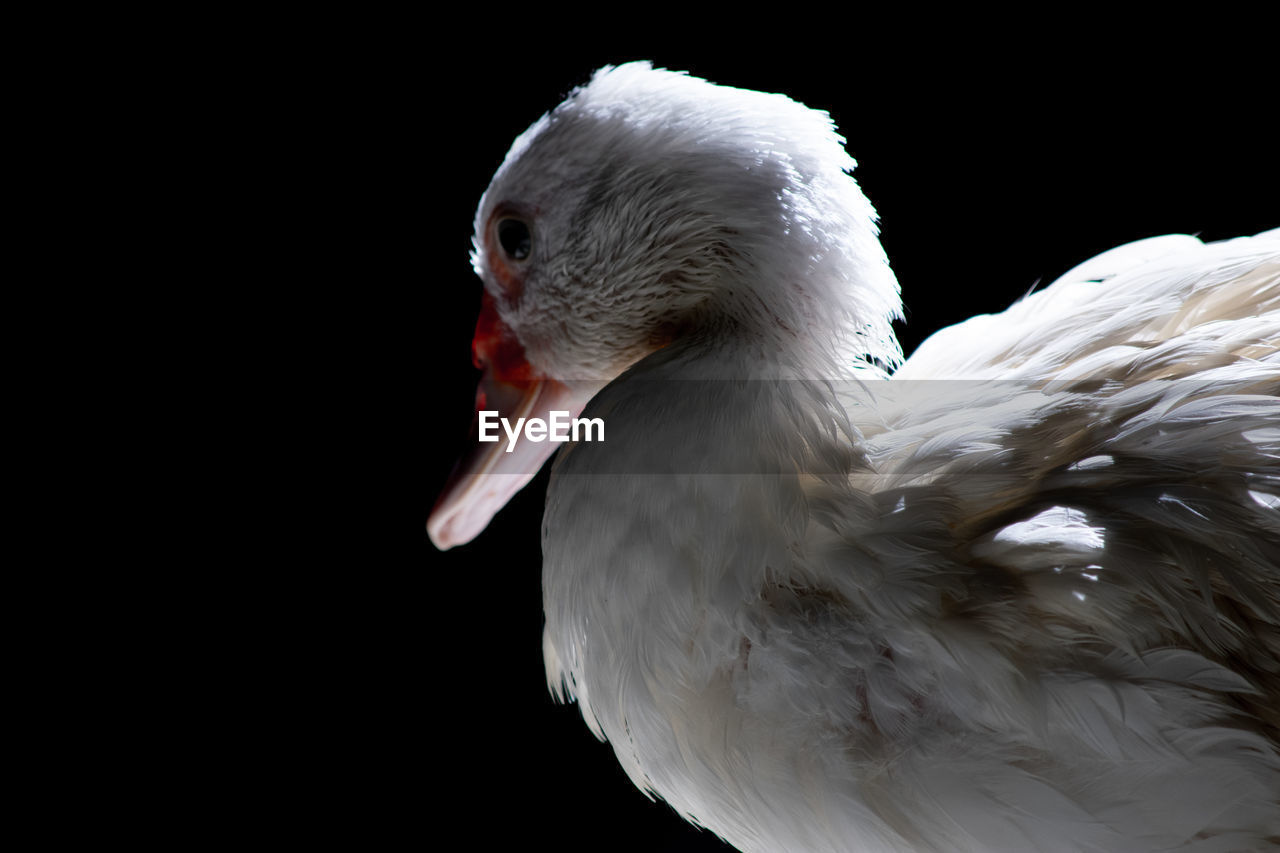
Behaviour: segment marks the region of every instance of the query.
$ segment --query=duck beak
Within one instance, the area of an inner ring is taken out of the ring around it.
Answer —
[[[552,412],[567,412],[567,418],[577,417],[588,400],[579,398],[568,386],[553,380],[532,380],[509,384],[486,371],[477,389],[476,402],[477,412],[472,424],[467,450],[456,464],[428,519],[427,530],[432,541],[441,551],[469,542],[485,529],[490,520],[539,470],[561,444],[550,440],[530,441],[516,425],[533,417],[549,422]],[[489,441],[480,441],[481,412],[499,413],[487,416]]]
[[[467,449],[455,466],[427,521],[428,535],[441,551],[470,541],[484,529],[492,518],[538,471],[560,445],[544,434],[542,441],[529,440],[520,425],[538,417],[549,424],[553,413],[562,418],[577,418],[596,388],[573,385],[541,377],[527,362],[522,345],[497,314],[491,297],[485,293],[473,343],[473,360],[484,372],[476,392],[476,415],[473,420]],[[481,436],[482,416],[487,425],[486,436]]]

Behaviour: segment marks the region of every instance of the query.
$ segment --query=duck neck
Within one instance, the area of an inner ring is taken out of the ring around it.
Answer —
[[[792,241],[785,248],[769,254],[770,262],[758,261],[748,269],[736,268],[698,308],[690,329],[693,348],[718,355],[723,366],[748,371],[742,378],[836,379],[865,374],[868,367],[886,374],[903,359],[891,322],[902,315],[898,286],[875,236],[860,249],[871,258],[851,254],[846,247],[813,239]]]

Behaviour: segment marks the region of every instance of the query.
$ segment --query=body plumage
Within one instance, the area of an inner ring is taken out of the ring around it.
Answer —
[[[490,294],[476,343],[490,398],[536,408],[551,398],[608,423],[607,442],[569,446],[554,467],[544,523],[545,658],[553,691],[578,701],[589,726],[609,741],[632,780],[743,850],[1262,850],[1280,840],[1280,449],[1280,233],[1209,245],[1179,235],[1140,242],[1096,258],[1008,310],[939,332],[903,365],[888,322],[899,312],[897,286],[877,242],[873,211],[848,173],[852,165],[825,117],[779,96],[739,91],[635,64],[603,72],[517,141],[477,212],[476,266]],[[465,541],[530,470],[495,471],[502,460],[463,470],[433,515],[432,534],[442,546]],[[528,230],[529,243],[508,240],[512,219]]]

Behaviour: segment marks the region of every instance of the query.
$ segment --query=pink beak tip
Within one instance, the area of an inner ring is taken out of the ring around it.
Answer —
[[[466,507],[449,501],[447,506],[438,505],[429,515],[426,526],[428,535],[434,546],[442,552],[472,541],[486,526],[488,517],[483,524],[468,523]]]

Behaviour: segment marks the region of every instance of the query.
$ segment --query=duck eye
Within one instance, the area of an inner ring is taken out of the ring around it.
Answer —
[[[498,240],[505,253],[513,260],[524,260],[530,255],[532,237],[528,225],[519,219],[507,218],[501,220],[497,225],[497,234]]]

